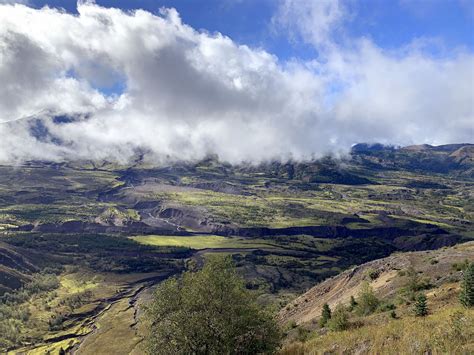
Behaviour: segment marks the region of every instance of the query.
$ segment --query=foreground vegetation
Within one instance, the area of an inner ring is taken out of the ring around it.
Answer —
[[[474,311],[465,309],[458,306],[450,306],[433,314],[427,316],[421,320],[414,316],[409,316],[398,319],[387,318],[383,323],[370,325],[353,324],[349,329],[337,332],[331,332],[321,335],[308,336],[308,340],[304,342],[295,342],[285,347],[280,353],[289,355],[302,354],[336,353],[391,354],[416,354],[435,353],[458,354],[468,354],[474,352]]]
[[[147,353],[152,354],[260,354],[273,353],[279,345],[280,337],[278,326],[270,313],[264,310],[256,302],[256,297],[245,288],[244,280],[238,276],[230,258],[214,256],[208,259],[202,270],[196,272],[190,271],[186,272],[178,279],[169,279],[158,286],[147,312],[150,322],[150,333],[148,337]]]

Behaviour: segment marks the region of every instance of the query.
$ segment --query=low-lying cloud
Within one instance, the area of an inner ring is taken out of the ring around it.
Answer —
[[[218,154],[221,159],[233,162],[279,159],[306,159],[324,154],[345,151],[356,142],[379,142],[396,144],[466,142],[473,140],[474,105],[473,101],[474,55],[462,49],[443,58],[426,55],[422,45],[411,44],[394,52],[386,52],[368,39],[353,39],[350,46],[335,45],[331,40],[331,26],[341,23],[342,8],[336,7],[324,12],[332,17],[312,32],[309,22],[301,29],[293,26],[295,13],[290,1],[285,1],[274,24],[298,32],[320,49],[318,60],[304,61],[296,59],[284,62],[264,50],[237,44],[223,34],[199,32],[184,24],[174,9],[163,9],[159,16],[142,10],[131,12],[101,7],[89,2],[79,2],[77,16],[52,8],[33,9],[24,5],[0,5],[0,161],[98,159],[125,161],[140,152],[145,152],[148,158],[155,161],[199,159],[209,154]]]

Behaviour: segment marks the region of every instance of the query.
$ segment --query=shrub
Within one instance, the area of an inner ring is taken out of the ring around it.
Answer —
[[[65,315],[61,313],[56,313],[52,315],[48,322],[49,328],[51,330],[61,330],[62,328],[63,323],[66,319]]]
[[[380,274],[380,271],[378,270],[372,269],[374,268],[369,268],[366,273],[366,274],[370,280],[374,280],[378,278]]]
[[[353,295],[352,297],[351,295],[349,307],[349,311],[351,312],[355,309],[358,304]]]
[[[308,339],[310,334],[310,332],[309,330],[301,326],[297,328],[297,335],[296,337],[297,341],[305,343]]]
[[[401,294],[405,296],[409,301],[415,301],[418,291],[426,290],[432,287],[432,285],[429,279],[421,279],[419,276],[417,271],[411,266],[406,271],[407,280],[405,286],[400,290]]]
[[[379,304],[379,300],[374,294],[373,290],[367,282],[364,282],[361,287],[361,289],[358,295],[358,302],[356,310],[359,315],[368,315],[374,312],[377,308]]]
[[[347,308],[340,304],[338,305],[337,305],[333,313],[331,318],[328,322],[328,326],[330,330],[335,331],[341,331],[346,330],[349,326],[349,318],[348,313],[346,309]]]
[[[392,311],[396,309],[396,305],[391,302],[385,301],[381,302],[380,302],[378,307],[379,311],[384,312],[388,311]]]
[[[466,269],[469,265],[469,261],[466,259],[461,263],[454,263],[452,264],[452,268],[457,271],[462,271]]]

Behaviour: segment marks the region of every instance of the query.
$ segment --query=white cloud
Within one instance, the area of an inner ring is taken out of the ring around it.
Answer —
[[[23,4],[29,4],[29,1],[27,0],[0,0],[0,4],[16,4],[14,3]]]
[[[304,27],[302,34],[325,50],[320,61],[304,62],[295,60],[281,65],[276,57],[262,50],[239,45],[221,34],[200,33],[182,23],[176,11],[164,9],[160,17],[141,10],[130,12],[101,7],[90,2],[79,2],[77,16],[47,7],[39,10],[20,5],[0,5],[0,122],[0,161],[35,159],[104,159],[127,160],[138,150],[146,152],[149,159],[198,159],[212,152],[232,162],[294,157],[298,159],[347,149],[355,142],[378,141],[394,143],[472,141],[472,122],[474,115],[472,86],[474,75],[473,54],[459,53],[447,59],[433,59],[414,47],[396,54],[386,53],[368,40],[356,40],[351,50],[337,47],[330,42],[334,26],[340,26],[345,9],[339,7],[312,11],[318,18],[326,16],[314,29]],[[108,96],[102,88],[117,84],[125,86],[122,94]],[[61,115],[75,116],[73,121],[52,117]],[[287,27],[293,15],[287,6]]]
[[[283,29],[288,33],[291,39],[296,40],[301,37],[305,42],[314,44],[317,48],[332,45],[334,33],[342,29],[342,23],[348,17],[347,9],[340,0],[282,0],[275,15],[272,20],[273,25]]]

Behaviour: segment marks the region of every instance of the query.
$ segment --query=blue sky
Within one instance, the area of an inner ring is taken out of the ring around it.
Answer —
[[[352,37],[369,37],[381,48],[394,49],[408,44],[416,38],[433,39],[436,45],[432,53],[437,54],[440,47],[447,51],[462,47],[474,51],[474,1],[470,0],[351,0],[344,2],[351,14],[344,25],[348,35]],[[159,12],[160,7],[173,7],[179,12],[184,22],[196,29],[201,29],[211,32],[217,31],[230,37],[236,42],[262,48],[276,55],[282,60],[294,57],[308,59],[316,55],[313,46],[297,41],[289,41],[285,34],[272,27],[272,18],[277,10],[278,1],[274,0],[137,0],[131,1],[117,0],[96,0],[97,4],[107,7],[116,7],[126,10],[131,10],[139,8],[155,13]],[[61,7],[72,13],[76,12],[76,0],[29,0],[30,5],[37,7],[48,5],[54,7]]]

